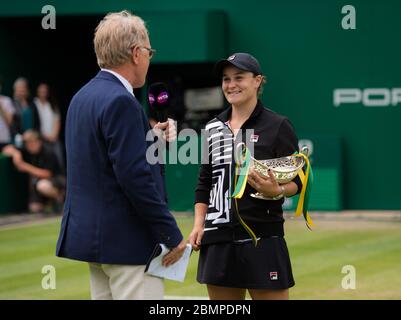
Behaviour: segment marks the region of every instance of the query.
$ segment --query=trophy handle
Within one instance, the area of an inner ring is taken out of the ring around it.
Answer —
[[[246,149],[247,148],[245,143],[244,142],[240,142],[236,147],[234,156],[235,162],[239,164],[240,165],[242,165],[245,158],[243,154]]]
[[[301,149],[300,153],[301,153],[308,157],[309,155],[309,149],[305,144]]]

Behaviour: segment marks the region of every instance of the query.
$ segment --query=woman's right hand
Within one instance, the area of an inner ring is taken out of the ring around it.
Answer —
[[[204,226],[198,227],[195,226],[191,232],[189,236],[189,242],[194,250],[197,251],[200,249],[200,246],[204,231]]]

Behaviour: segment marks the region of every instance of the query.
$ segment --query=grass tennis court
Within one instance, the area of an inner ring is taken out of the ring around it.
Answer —
[[[296,285],[290,292],[290,299],[401,299],[401,222],[353,221],[338,221],[316,220],[316,228],[312,233],[307,229],[301,219],[294,220],[290,219],[286,223],[286,238],[290,252]],[[0,228],[0,299],[89,299],[89,276],[87,264],[55,257],[55,245],[58,235],[60,219],[53,219],[34,224]],[[206,296],[206,288],[195,281],[198,254],[193,252],[185,283],[166,281],[165,296]],[[43,290],[41,284],[43,275],[41,271],[44,265],[53,265],[56,269],[56,281],[57,286],[55,290]],[[341,272],[343,265],[353,265],[356,270],[356,290],[345,290],[340,286],[344,276]],[[188,235],[192,226],[192,217],[178,217],[178,222],[184,235]]]

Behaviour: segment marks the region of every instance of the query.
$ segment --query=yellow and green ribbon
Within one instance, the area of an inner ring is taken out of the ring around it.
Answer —
[[[242,154],[238,156],[243,158],[240,161],[236,162],[235,183],[235,188],[232,197],[236,199],[240,199],[243,195],[244,191],[246,187],[248,177],[249,169],[251,161],[251,157],[249,149],[245,147],[245,148],[242,153]]]
[[[240,155],[238,155],[240,161],[236,162],[235,174],[234,183],[235,188],[233,193],[231,197],[234,199],[235,211],[238,220],[250,236],[255,246],[257,246],[258,240],[255,234],[249,226],[245,222],[241,217],[239,213],[238,204],[238,199],[242,198],[244,192],[246,187],[248,176],[251,160],[251,155],[249,149],[244,146],[244,147]]]
[[[295,153],[294,156],[303,158],[305,162],[306,168],[305,174],[301,168],[298,174],[300,178],[302,183],[302,187],[298,202],[298,204],[295,213],[296,218],[302,214],[303,214],[307,226],[310,230],[314,224],[308,212],[308,209],[311,192],[312,187],[313,183],[313,172],[308,158],[305,154],[301,153]]]

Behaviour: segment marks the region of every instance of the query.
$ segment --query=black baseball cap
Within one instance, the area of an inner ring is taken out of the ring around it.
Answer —
[[[251,72],[257,75],[261,75],[262,73],[259,63],[256,58],[251,55],[247,53],[235,53],[231,55],[226,59],[223,59],[217,62],[214,67],[214,71],[215,75],[220,77],[224,68],[228,65],[234,66],[242,70]]]

